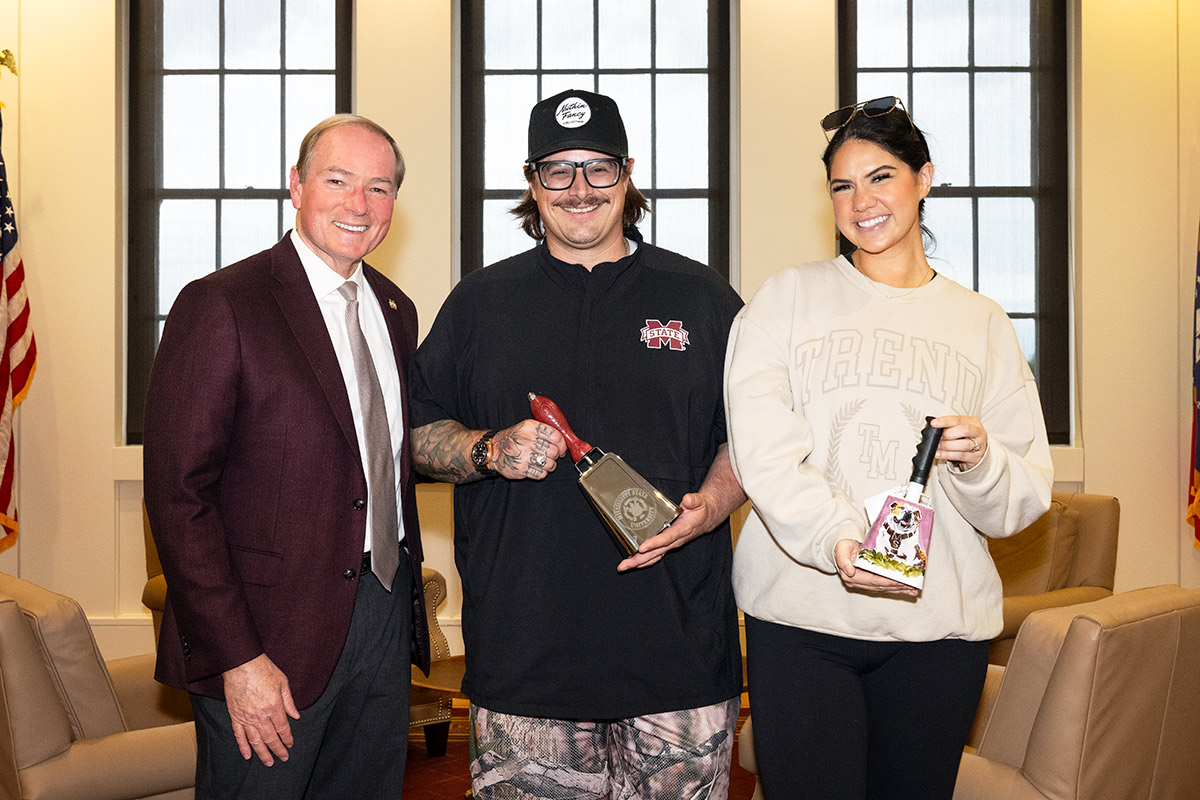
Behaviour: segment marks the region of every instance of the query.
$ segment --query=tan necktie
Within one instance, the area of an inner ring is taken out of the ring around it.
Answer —
[[[372,520],[371,541],[371,570],[389,592],[400,561],[394,458],[386,409],[380,383],[358,317],[357,283],[348,280],[337,290],[346,300],[346,324],[358,387],[367,455],[367,479]]]

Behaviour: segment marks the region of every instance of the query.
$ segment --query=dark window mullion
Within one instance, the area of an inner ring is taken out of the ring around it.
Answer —
[[[657,177],[658,166],[657,147],[657,84],[658,72],[657,45],[658,10],[657,2],[651,1],[650,29],[649,33],[650,41],[649,88],[650,96],[650,158],[651,162],[650,179],[650,193],[646,195],[651,204],[650,226],[649,237],[651,242],[657,242],[657,222],[658,200],[661,196],[657,189],[658,184]]]
[[[218,50],[218,188],[226,190],[225,146],[226,86],[227,79],[225,42],[226,22],[225,10],[228,0],[223,0],[219,3]],[[215,259],[214,272],[222,266],[221,230],[222,222],[222,201],[216,200],[214,257]]]
[[[280,65],[279,79],[280,99],[280,134],[279,138],[280,160],[280,176],[285,189],[288,185],[288,179],[289,157],[287,151],[287,76],[292,72],[288,70],[287,55],[287,0],[280,0]],[[277,239],[282,237],[282,227],[283,207],[282,203],[277,203]]]

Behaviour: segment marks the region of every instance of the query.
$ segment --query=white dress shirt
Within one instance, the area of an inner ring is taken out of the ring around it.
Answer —
[[[404,540],[400,463],[405,434],[402,417],[400,380],[380,302],[364,278],[360,261],[349,279],[358,285],[358,301],[359,320],[382,390],[389,427],[394,464],[398,527],[398,538]],[[359,401],[358,384],[345,319],[346,301],[337,289],[347,281],[335,272],[311,250],[293,229],[290,235],[317,301],[332,342],[347,390],[360,452],[361,463],[365,465],[367,461],[362,409]],[[372,512],[368,503],[364,552],[371,549]]]

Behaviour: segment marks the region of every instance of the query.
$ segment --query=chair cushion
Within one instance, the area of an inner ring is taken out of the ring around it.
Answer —
[[[0,713],[7,731],[0,739],[2,751],[11,742],[12,753],[3,753],[5,762],[14,761],[19,771],[67,751],[71,745],[71,726],[52,680],[46,669],[40,647],[15,600],[0,597]]]
[[[1046,513],[1022,532],[1007,538],[989,540],[989,549],[1002,581],[1004,596],[1032,595],[1066,587],[1070,578],[1078,524],[1078,515],[1055,498]]]
[[[18,603],[41,649],[46,669],[59,693],[61,705],[67,712],[74,739],[90,739],[125,731],[126,727],[109,676],[85,615],[77,601],[23,580],[0,572],[0,596],[11,597]]]

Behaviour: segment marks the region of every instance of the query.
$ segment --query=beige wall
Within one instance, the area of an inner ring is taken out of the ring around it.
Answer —
[[[0,566],[83,601],[107,656],[150,649],[150,629],[139,599],[142,580],[139,449],[120,447],[123,376],[123,20],[120,0],[0,0],[0,46],[16,52],[22,76],[0,75],[0,99],[6,103],[3,148],[14,190],[40,356],[37,378],[18,417],[21,541],[0,557]],[[1056,451],[1060,479],[1067,485],[1120,496],[1125,512],[1118,576],[1119,589],[1171,581],[1200,586],[1200,560],[1180,519],[1186,487],[1192,300],[1200,202],[1200,107],[1200,10],[1186,0],[1147,0],[1141,4],[1089,1],[1075,22],[1074,288],[1079,397],[1078,446]],[[814,121],[835,105],[834,0],[742,0],[735,27],[734,257],[737,285],[747,297],[774,271],[791,262],[831,254],[833,229],[817,157],[824,141]],[[373,261],[415,298],[426,331],[454,278],[456,158],[454,21],[450,2],[357,0],[357,110],[382,122],[398,137],[410,165],[392,233]],[[444,572],[453,587],[441,614],[455,640],[460,604],[452,554],[448,488],[425,487],[420,495],[429,564]],[[767,166],[766,156],[786,157],[791,174],[782,184]]]

